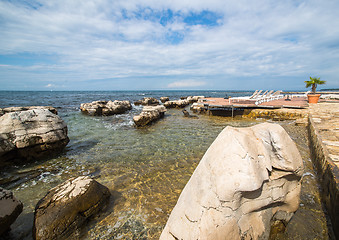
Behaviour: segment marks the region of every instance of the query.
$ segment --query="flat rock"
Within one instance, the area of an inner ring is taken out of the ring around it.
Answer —
[[[66,146],[69,141],[67,134],[67,126],[61,118],[48,110],[43,108],[39,108],[23,111],[9,112],[0,117],[0,165],[4,165],[8,164],[12,161],[16,161],[36,159],[46,156],[54,152],[61,151]]]
[[[102,116],[102,115],[106,116],[125,113],[127,111],[132,109],[131,103],[128,101],[120,101],[116,100],[114,101],[94,101],[90,103],[82,103],[80,107],[80,110],[84,113],[93,116]]]
[[[164,117],[165,111],[166,113],[166,109],[164,106],[160,105],[156,106],[144,106],[142,112],[138,115],[133,117],[133,121],[135,122],[136,126],[145,126],[151,123],[156,121],[161,118]]]
[[[23,207],[23,205],[20,201],[16,199],[11,191],[7,190],[4,189],[0,187],[0,236],[9,229],[11,224],[15,221],[22,211]]]
[[[164,106],[167,108],[182,108],[186,107],[189,103],[189,101],[185,99],[186,100],[178,100],[168,101],[164,103]]]
[[[136,105],[142,105],[147,106],[158,105],[159,103],[159,102],[156,98],[150,97],[144,97],[144,98],[133,103]]]
[[[14,112],[30,110],[37,109],[46,109],[53,113],[57,115],[58,113],[56,109],[54,107],[50,106],[29,106],[25,107],[14,107],[0,108],[0,116],[1,116],[7,113]]]
[[[49,191],[46,196],[39,201],[36,206],[34,215],[33,238],[38,240],[47,239],[67,239],[74,235],[85,224],[88,219],[98,213],[108,202],[110,196],[109,189],[87,176],[82,176],[77,178],[73,178],[57,186]]]
[[[283,128],[279,125],[270,123],[264,123],[252,127],[242,128],[226,127],[215,140],[206,152],[181,194],[176,205],[172,211],[160,238],[161,239],[268,239],[271,227],[271,222],[281,221],[287,223],[299,206],[299,198],[303,168],[302,159],[294,143]]]

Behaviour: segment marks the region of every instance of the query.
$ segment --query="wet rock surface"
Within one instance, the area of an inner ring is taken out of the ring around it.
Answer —
[[[168,100],[169,102],[169,97],[160,97],[160,101],[163,103],[167,102]]]
[[[276,124],[265,123],[247,128],[240,128],[226,127],[219,135],[207,151],[182,192],[176,205],[173,210],[161,235],[160,239],[222,239],[226,236],[230,239],[268,239],[271,227],[271,222],[280,221],[285,225],[291,218],[299,206],[299,198],[303,168],[302,158],[296,146],[282,127]]]
[[[102,116],[102,115],[106,116],[125,113],[127,111],[132,109],[131,103],[128,101],[120,101],[116,100],[114,101],[94,101],[90,103],[82,103],[80,106],[80,110],[84,113],[93,116]]]
[[[0,236],[6,232],[10,227],[13,222],[15,221],[22,211],[23,207],[23,205],[20,201],[16,199],[11,191],[7,190],[4,189],[0,187]]]
[[[33,232],[34,239],[65,239],[77,233],[86,222],[90,218],[99,212],[107,203],[110,197],[109,189],[87,176],[82,176],[77,178],[73,178],[57,186],[49,191],[46,196],[39,201],[35,208]]]
[[[63,120],[58,116],[46,109],[41,108],[35,109],[23,111],[9,112],[0,117],[0,165],[7,165],[12,164],[12,161],[18,162],[24,160],[38,159],[46,156],[52,153],[60,151],[66,146],[69,141],[67,134],[67,126]]]
[[[158,106],[145,106],[140,114],[141,115],[134,116],[133,119],[134,123],[139,127],[140,126],[145,126],[151,123],[156,121],[161,118],[164,117],[165,111],[166,113],[166,109],[164,106],[160,105]]]

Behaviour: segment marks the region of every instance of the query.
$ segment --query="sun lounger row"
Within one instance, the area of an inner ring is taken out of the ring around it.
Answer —
[[[251,96],[239,97],[230,98],[229,101],[231,103],[235,101],[239,102],[240,101],[254,101],[255,104],[258,105],[264,102],[268,102],[270,101],[279,99],[285,97],[280,93],[283,91],[275,91],[274,93],[274,90],[266,90],[264,93],[263,90],[256,90]]]

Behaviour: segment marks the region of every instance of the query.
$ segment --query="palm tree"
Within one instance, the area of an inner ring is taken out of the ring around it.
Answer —
[[[321,78],[314,78],[310,77],[310,80],[306,81],[305,80],[306,86],[307,89],[308,87],[312,86],[312,92],[315,93],[316,93],[316,89],[318,84],[324,84],[327,82],[319,79]]]

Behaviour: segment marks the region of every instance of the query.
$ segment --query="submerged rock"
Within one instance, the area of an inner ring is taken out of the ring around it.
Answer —
[[[194,115],[192,115],[185,109],[183,110],[182,111],[184,115],[184,117],[191,118],[198,118],[198,116]]]
[[[164,106],[160,105],[156,106],[145,106],[140,114],[141,115],[134,116],[133,119],[136,125],[139,126],[144,126],[149,124],[163,117],[166,111],[166,109]]]
[[[143,106],[158,105],[159,103],[159,102],[156,98],[150,97],[144,97],[144,98],[133,103],[136,105],[145,105]]]
[[[46,196],[39,201],[36,206],[34,215],[33,238],[36,239],[66,239],[73,234],[77,230],[79,230],[86,221],[88,219],[99,212],[108,202],[110,195],[108,188],[87,176],[82,176],[77,178],[73,178],[57,186],[49,191]]]
[[[167,108],[183,108],[185,107],[190,103],[186,100],[174,100],[172,101],[168,101],[164,103],[164,106]]]
[[[23,205],[20,201],[16,199],[11,191],[7,190],[4,189],[0,187],[0,236],[9,229],[11,224],[15,221],[22,211],[23,207]]]
[[[164,103],[168,101],[169,101],[169,97],[161,97],[160,100],[163,104]]]
[[[0,117],[0,165],[4,165],[8,164],[13,160],[17,161],[24,160],[36,159],[47,156],[53,152],[60,151],[66,146],[69,141],[67,134],[67,126],[61,118],[46,109],[41,108],[39,109],[34,109],[25,111],[9,112]]]
[[[94,116],[99,116],[103,115],[106,116],[125,113],[127,111],[132,109],[131,103],[128,101],[120,101],[116,100],[114,101],[94,101],[90,103],[82,103],[80,107],[80,110],[84,113]]]
[[[278,124],[265,123],[247,128],[226,127],[215,140],[206,152],[181,194],[176,205],[172,211],[165,227],[159,239],[268,239],[270,232],[271,222],[282,221],[286,224],[298,208],[303,166],[302,159],[294,143],[283,128]]]

